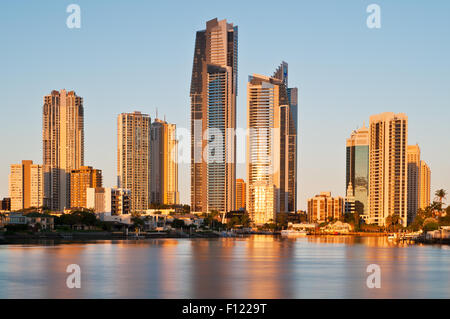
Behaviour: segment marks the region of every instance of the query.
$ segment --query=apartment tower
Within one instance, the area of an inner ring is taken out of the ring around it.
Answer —
[[[257,224],[262,224],[277,220],[275,214],[295,211],[297,187],[296,183],[297,169],[297,139],[296,135],[297,129],[297,89],[287,89],[287,63],[283,62],[272,77],[257,75],[250,76],[247,89],[247,126],[248,130],[247,141],[247,208],[251,219]]]
[[[131,212],[141,212],[149,209],[150,197],[151,160],[150,143],[150,129],[151,121],[149,116],[140,112],[123,113],[118,116],[118,158],[117,162],[118,188],[130,189],[131,194],[130,208]]]
[[[358,213],[362,218],[366,220],[369,214],[368,200],[369,190],[369,130],[364,123],[363,127],[353,131],[346,142],[346,182],[347,196],[354,198],[354,211]]]
[[[196,33],[196,37],[190,94],[191,102],[191,211],[197,211],[208,212],[212,211],[227,212],[235,209],[235,140],[236,114],[238,39],[238,28],[225,20],[212,19],[206,23],[206,29]]]
[[[71,208],[88,208],[87,206],[86,193],[88,188],[102,187],[102,171],[88,166],[84,166],[76,170],[72,170],[70,178],[71,188]]]
[[[237,179],[236,182],[236,194],[235,199],[236,197],[236,203],[235,207],[237,210],[241,210],[241,209],[245,210],[246,208],[246,184],[244,180],[242,179]]]
[[[151,125],[151,203],[173,205],[179,203],[178,180],[178,142],[176,138],[176,124],[171,124],[156,118]]]
[[[369,156],[369,222],[377,224],[381,226],[385,225],[386,217],[395,214],[401,218],[403,226],[407,226],[407,152],[408,130],[408,119],[406,114],[382,113],[370,117]]]
[[[12,211],[30,208],[32,207],[39,208],[43,206],[44,192],[43,169],[42,165],[33,164],[33,161],[25,160],[20,164],[13,164],[10,166],[9,185],[10,207]]]
[[[428,165],[422,159],[420,162],[419,190],[419,208],[424,209],[431,204],[431,171]]]
[[[72,170],[77,169],[84,165],[84,116],[83,99],[76,95],[75,91],[69,91],[63,90],[59,91],[53,90],[51,94],[44,97],[43,114],[43,158],[44,180],[44,197],[46,200],[45,206],[52,210],[62,211],[66,208],[70,207],[70,174]]]
[[[408,205],[407,212],[407,220],[408,224],[412,223],[417,213],[419,207],[420,187],[420,147],[417,145],[408,145],[407,150],[407,201]]]

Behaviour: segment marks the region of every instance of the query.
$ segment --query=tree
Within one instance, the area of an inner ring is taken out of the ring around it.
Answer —
[[[447,192],[443,189],[440,189],[436,191],[435,194],[436,199],[438,199],[440,203],[440,209],[442,210],[443,199],[446,199]]]
[[[401,226],[401,219],[399,215],[397,214],[393,214],[386,217],[385,226],[386,224],[386,229],[389,231],[396,231],[399,227],[400,224]]]
[[[182,229],[184,225],[185,227],[185,222],[183,220],[179,219],[174,219],[172,222],[171,226],[176,229]]]
[[[425,219],[424,223],[423,224],[423,231],[425,231],[425,232],[439,229],[439,225],[438,221],[434,218],[430,218],[432,217]]]
[[[143,228],[145,224],[144,219],[143,221],[140,217],[134,216],[136,217],[132,217],[131,220],[133,223],[133,225],[135,229],[139,229]]]
[[[243,227],[249,227],[250,225],[251,220],[250,219],[248,214],[246,213],[242,215],[241,218],[240,222]]]

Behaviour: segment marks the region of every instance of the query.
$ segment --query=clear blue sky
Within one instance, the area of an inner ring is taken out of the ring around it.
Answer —
[[[450,0],[349,1],[248,1],[131,1],[55,0],[51,1],[0,1],[0,196],[7,196],[9,165],[28,158],[42,164],[41,129],[43,96],[55,89],[74,90],[84,98],[86,163],[103,170],[105,185],[114,186],[116,179],[116,118],[119,113],[137,110],[148,113],[153,117],[158,107],[160,118],[165,114],[169,122],[188,129],[190,105],[189,91],[195,35],[195,31],[203,29],[206,21],[213,18],[226,19],[239,26],[239,68],[238,127],[246,127],[246,83],[249,73],[270,74],[283,59],[289,63],[289,85],[299,87],[299,208],[305,208],[305,199],[321,191],[331,191],[338,196],[345,194],[345,139],[372,114],[388,111],[408,113],[409,119],[409,144],[419,143],[423,158],[432,168],[432,190],[439,188],[450,189]],[[366,25],[366,6],[374,2],[381,6],[381,29],[368,29]],[[67,29],[66,24],[66,8],[71,2],[81,6],[81,29]],[[189,202],[189,167],[183,164],[180,168],[180,189],[182,202]],[[238,177],[245,177],[245,168],[242,164],[238,169]]]

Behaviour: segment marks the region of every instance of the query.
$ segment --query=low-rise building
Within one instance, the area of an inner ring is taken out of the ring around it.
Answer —
[[[341,222],[342,221],[336,221],[335,223],[331,223],[322,228],[323,231],[329,233],[337,233],[341,234],[348,233],[352,231],[352,227],[350,224]]]
[[[320,194],[308,200],[308,222],[320,223],[325,222],[331,220],[337,220],[342,216],[344,207],[344,199],[341,197],[332,197],[330,192],[321,192]]]
[[[22,213],[19,212],[6,214],[1,218],[1,223],[3,227],[9,225],[27,225],[34,228],[38,225],[40,225],[41,229],[46,230],[54,230],[54,217],[40,214],[31,214],[25,215]]]
[[[94,210],[95,213],[101,213],[105,215],[113,216],[118,215],[125,215],[130,214],[131,191],[126,189],[116,188],[105,188],[100,187],[96,188],[87,188],[87,208]]]

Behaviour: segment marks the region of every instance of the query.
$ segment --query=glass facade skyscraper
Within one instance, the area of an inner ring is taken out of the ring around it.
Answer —
[[[197,31],[193,65],[190,96],[191,100],[191,210],[205,212],[216,211],[224,213],[235,209],[235,185],[236,181],[235,168],[236,153],[235,147],[237,77],[237,56],[238,28],[224,20],[213,19],[206,23],[206,30]]]
[[[369,209],[368,210],[369,180],[369,129],[363,125],[363,127],[352,132],[351,137],[347,139],[346,150],[346,190],[353,190],[353,194],[346,194],[349,195],[353,195],[355,202],[355,211],[364,219],[368,219]]]

